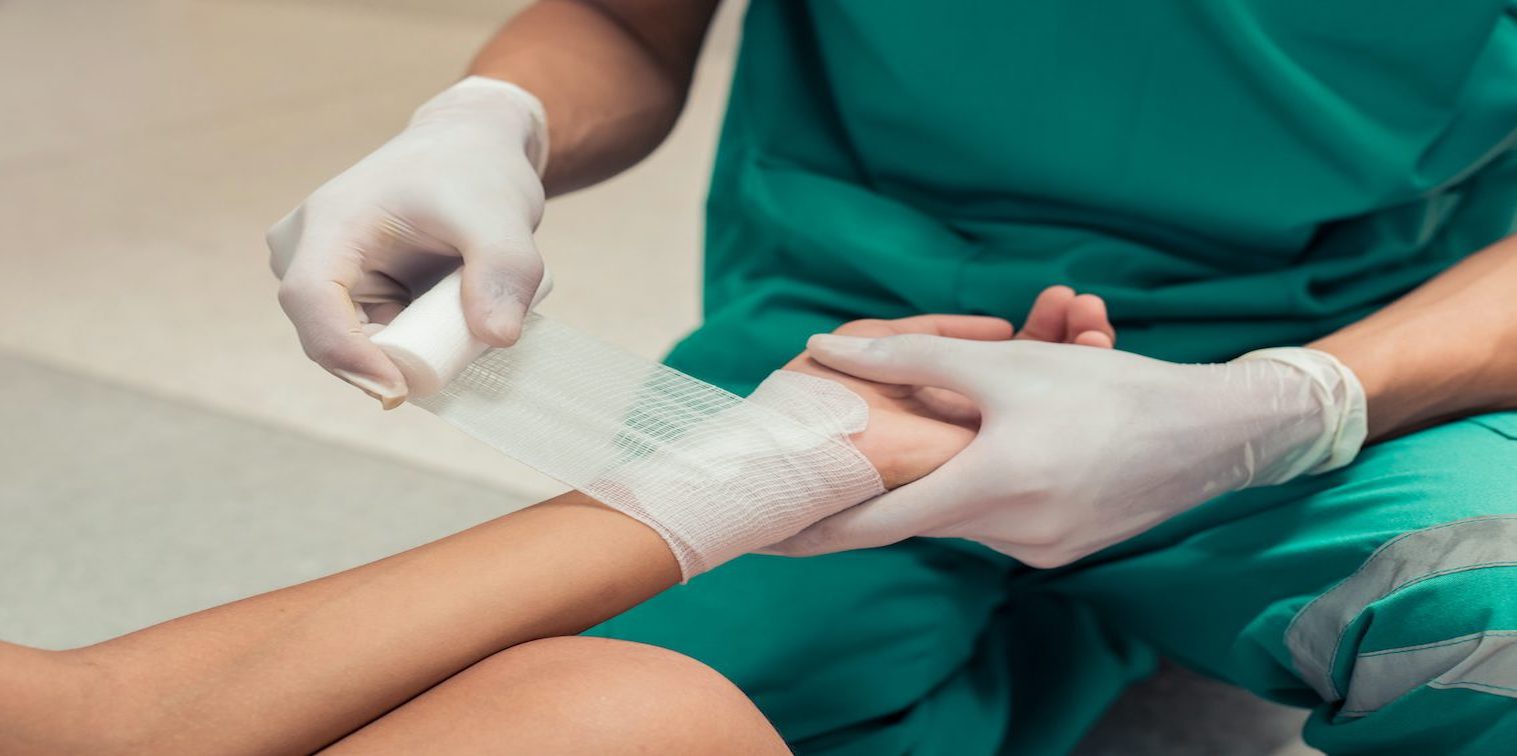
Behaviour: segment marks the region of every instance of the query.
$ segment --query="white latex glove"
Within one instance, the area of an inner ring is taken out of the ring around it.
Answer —
[[[311,360],[392,407],[406,398],[405,380],[394,364],[366,337],[463,261],[462,300],[469,329],[478,339],[494,346],[508,346],[519,337],[523,317],[544,273],[532,236],[543,212],[544,192],[539,176],[547,155],[545,116],[538,99],[513,84],[482,77],[468,77],[419,107],[403,132],[317,190],[267,232],[273,272],[282,280],[278,297]]]
[[[1119,351],[1031,341],[985,342],[916,335],[866,339],[820,334],[809,343],[810,357],[835,370],[882,383],[937,387],[961,394],[979,408],[982,426],[969,446],[926,477],[833,516],[765,551],[798,556],[885,545],[914,536],[970,538],[1036,567],[1061,566],[1140,533],[1219,494],[1247,487],[1281,483],[1303,474],[1327,471],[1350,463],[1366,435],[1364,391],[1350,370],[1329,354],[1305,348],[1266,349],[1217,365],[1174,364]]]

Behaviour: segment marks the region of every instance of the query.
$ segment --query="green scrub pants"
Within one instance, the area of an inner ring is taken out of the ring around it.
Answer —
[[[805,754],[1048,754],[1070,749],[1127,684],[1151,672],[1157,653],[1276,701],[1314,708],[1304,738],[1329,753],[1508,754],[1517,749],[1517,641],[1517,412],[1468,418],[1372,446],[1346,469],[1284,485],[1224,495],[1138,538],[1060,570],[1034,570],[968,542],[918,539],[886,548],[799,559],[749,555],[674,589],[592,630],[592,634],[641,641],[673,649],[711,665],[745,689],[797,752]]]

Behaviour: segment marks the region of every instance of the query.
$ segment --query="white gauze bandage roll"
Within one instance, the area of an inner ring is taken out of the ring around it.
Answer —
[[[411,401],[498,450],[646,524],[662,536],[676,556],[686,580],[735,557],[787,538],[815,521],[884,492],[876,470],[848,439],[866,427],[869,409],[860,397],[836,382],[791,371],[776,371],[746,399],[657,363],[642,359],[540,315],[528,315],[521,339],[512,347],[491,350],[470,337],[462,319],[456,274],[416,300],[373,340],[395,360],[411,383]]]

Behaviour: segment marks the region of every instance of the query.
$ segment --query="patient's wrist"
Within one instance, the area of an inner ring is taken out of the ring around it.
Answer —
[[[777,371],[743,402],[727,408],[686,432],[679,440],[621,466],[584,490],[656,531],[671,545],[686,580],[729,560],[791,536],[812,523],[883,492],[881,478],[873,465],[848,440],[866,425],[869,409],[861,398],[834,381],[790,371]]]

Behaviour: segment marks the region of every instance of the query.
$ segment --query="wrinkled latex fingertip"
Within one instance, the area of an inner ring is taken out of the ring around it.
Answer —
[[[507,295],[508,302],[498,303],[468,322],[470,331],[475,337],[489,346],[498,348],[513,346],[520,338],[523,330],[526,306],[513,296]]]
[[[378,380],[340,369],[334,369],[330,371],[339,378],[361,390],[366,394],[380,402],[383,409],[388,410],[394,409],[405,402],[407,395],[406,388],[389,386]]]
[[[506,347],[514,345],[521,337],[523,325],[520,318],[492,320],[489,329],[491,337],[485,341],[495,347]]]

